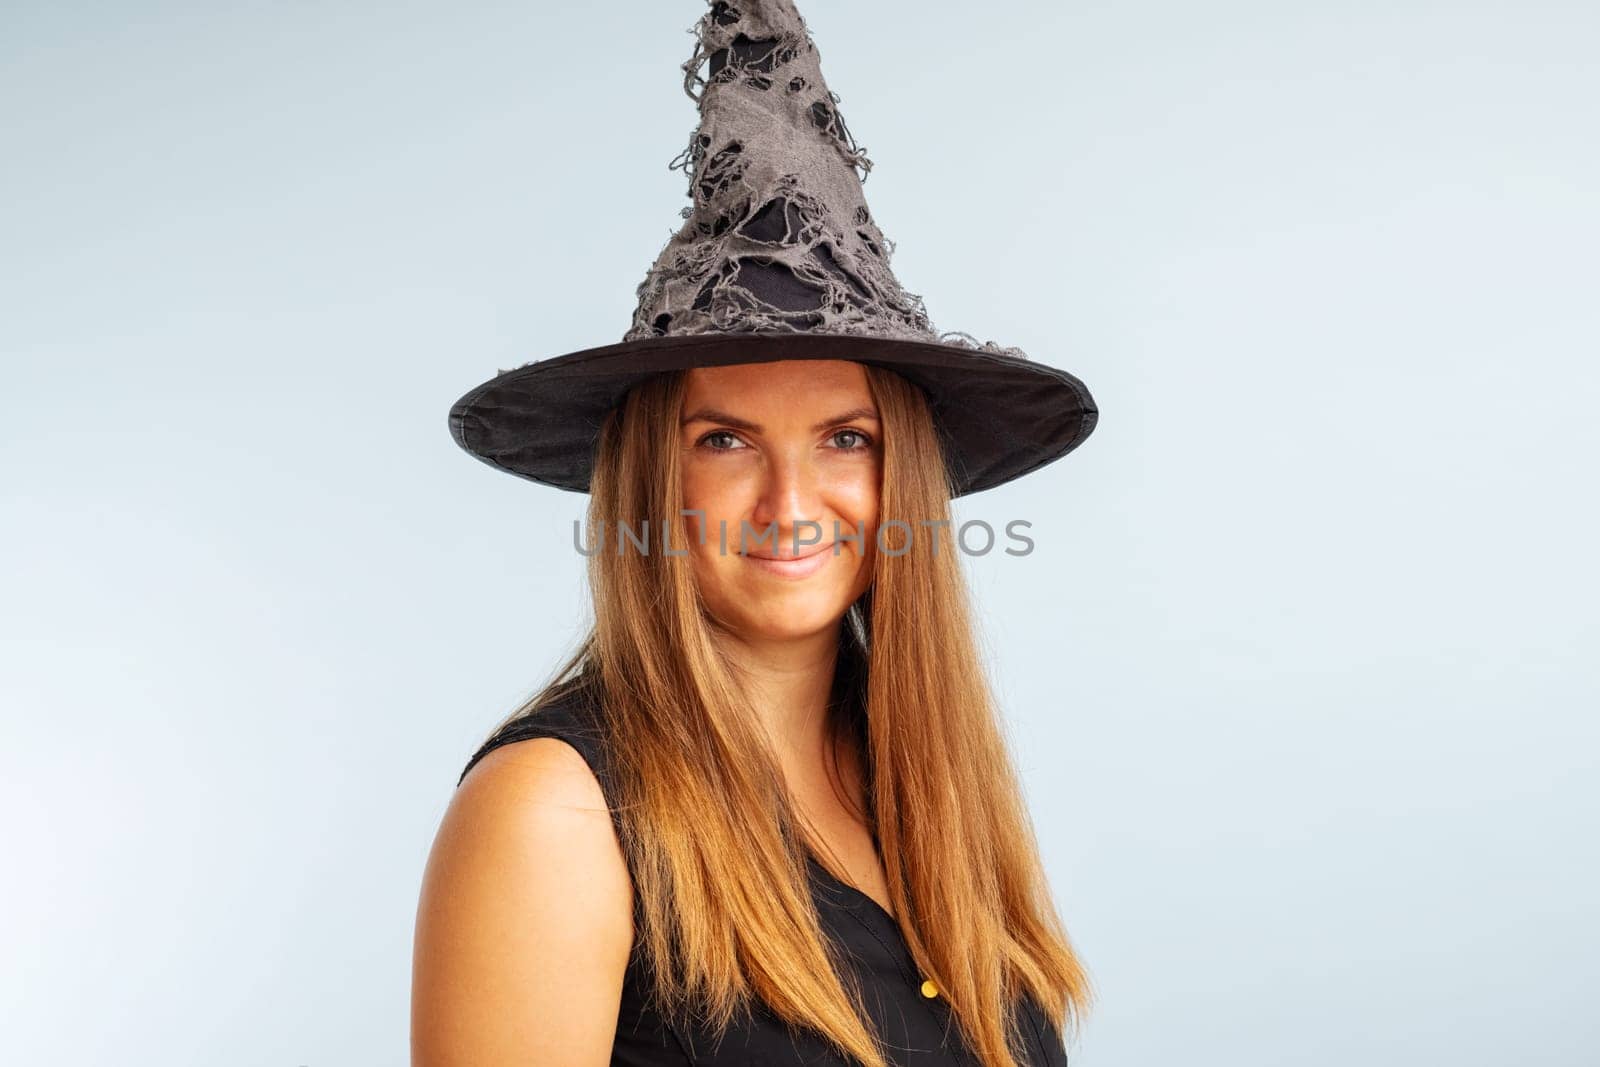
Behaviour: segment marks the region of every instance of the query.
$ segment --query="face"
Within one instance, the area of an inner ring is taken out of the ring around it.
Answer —
[[[684,507],[702,512],[705,520],[689,516],[690,557],[703,596],[713,616],[738,635],[767,640],[810,636],[833,627],[871,582],[882,466],[881,426],[863,366],[849,361],[793,360],[689,370],[680,432]]]

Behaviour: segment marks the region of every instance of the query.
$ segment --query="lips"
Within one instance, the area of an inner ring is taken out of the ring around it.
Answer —
[[[829,550],[837,546],[837,542],[830,542],[805,555],[790,554],[776,555],[762,555],[746,552],[742,557],[748,566],[774,580],[794,582],[806,580],[829,569],[836,555]]]
[[[815,551],[803,554],[790,554],[772,555],[749,552],[744,554],[750,558],[782,562],[791,562],[809,558],[829,549],[834,543],[830,542],[818,546]]]

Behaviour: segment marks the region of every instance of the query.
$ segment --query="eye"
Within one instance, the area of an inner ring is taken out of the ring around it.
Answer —
[[[724,430],[716,430],[705,435],[696,443],[701,447],[706,447],[713,451],[731,451],[743,447],[743,444],[732,431]],[[723,445],[709,443],[723,439],[735,444]]]
[[[861,442],[857,445],[845,445],[840,450],[857,451],[871,448],[872,441],[870,437],[861,431],[853,429],[842,429],[834,432],[831,439],[837,443],[840,438],[854,438]]]

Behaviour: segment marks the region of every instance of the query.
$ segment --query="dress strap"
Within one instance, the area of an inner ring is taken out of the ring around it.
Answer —
[[[609,805],[616,804],[606,750],[606,735],[598,703],[591,685],[571,682],[561,683],[542,704],[505,723],[481,745],[468,761],[457,780],[458,787],[473,767],[490,752],[504,745],[533,738],[552,737],[565,741],[579,752],[597,778]]]

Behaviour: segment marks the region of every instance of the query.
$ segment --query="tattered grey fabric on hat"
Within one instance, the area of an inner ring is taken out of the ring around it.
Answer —
[[[1078,446],[1096,426],[1097,408],[1084,383],[1063,370],[1030,361],[1020,350],[934,329],[919,296],[903,290],[889,267],[894,245],[878,229],[863,198],[862,183],[873,166],[848,130],[820,71],[818,51],[791,0],[716,0],[696,27],[696,49],[685,65],[685,91],[699,104],[700,122],[685,152],[672,164],[688,171],[691,207],[638,288],[639,303],[622,341],[508,369],[466,393],[450,408],[449,425],[455,441],[485,462],[523,478],[569,490],[588,491],[599,426],[630,388],[661,372],[693,367],[806,359],[847,359],[892,369],[924,388],[945,445],[954,497],[997,486],[1056,460]]]

